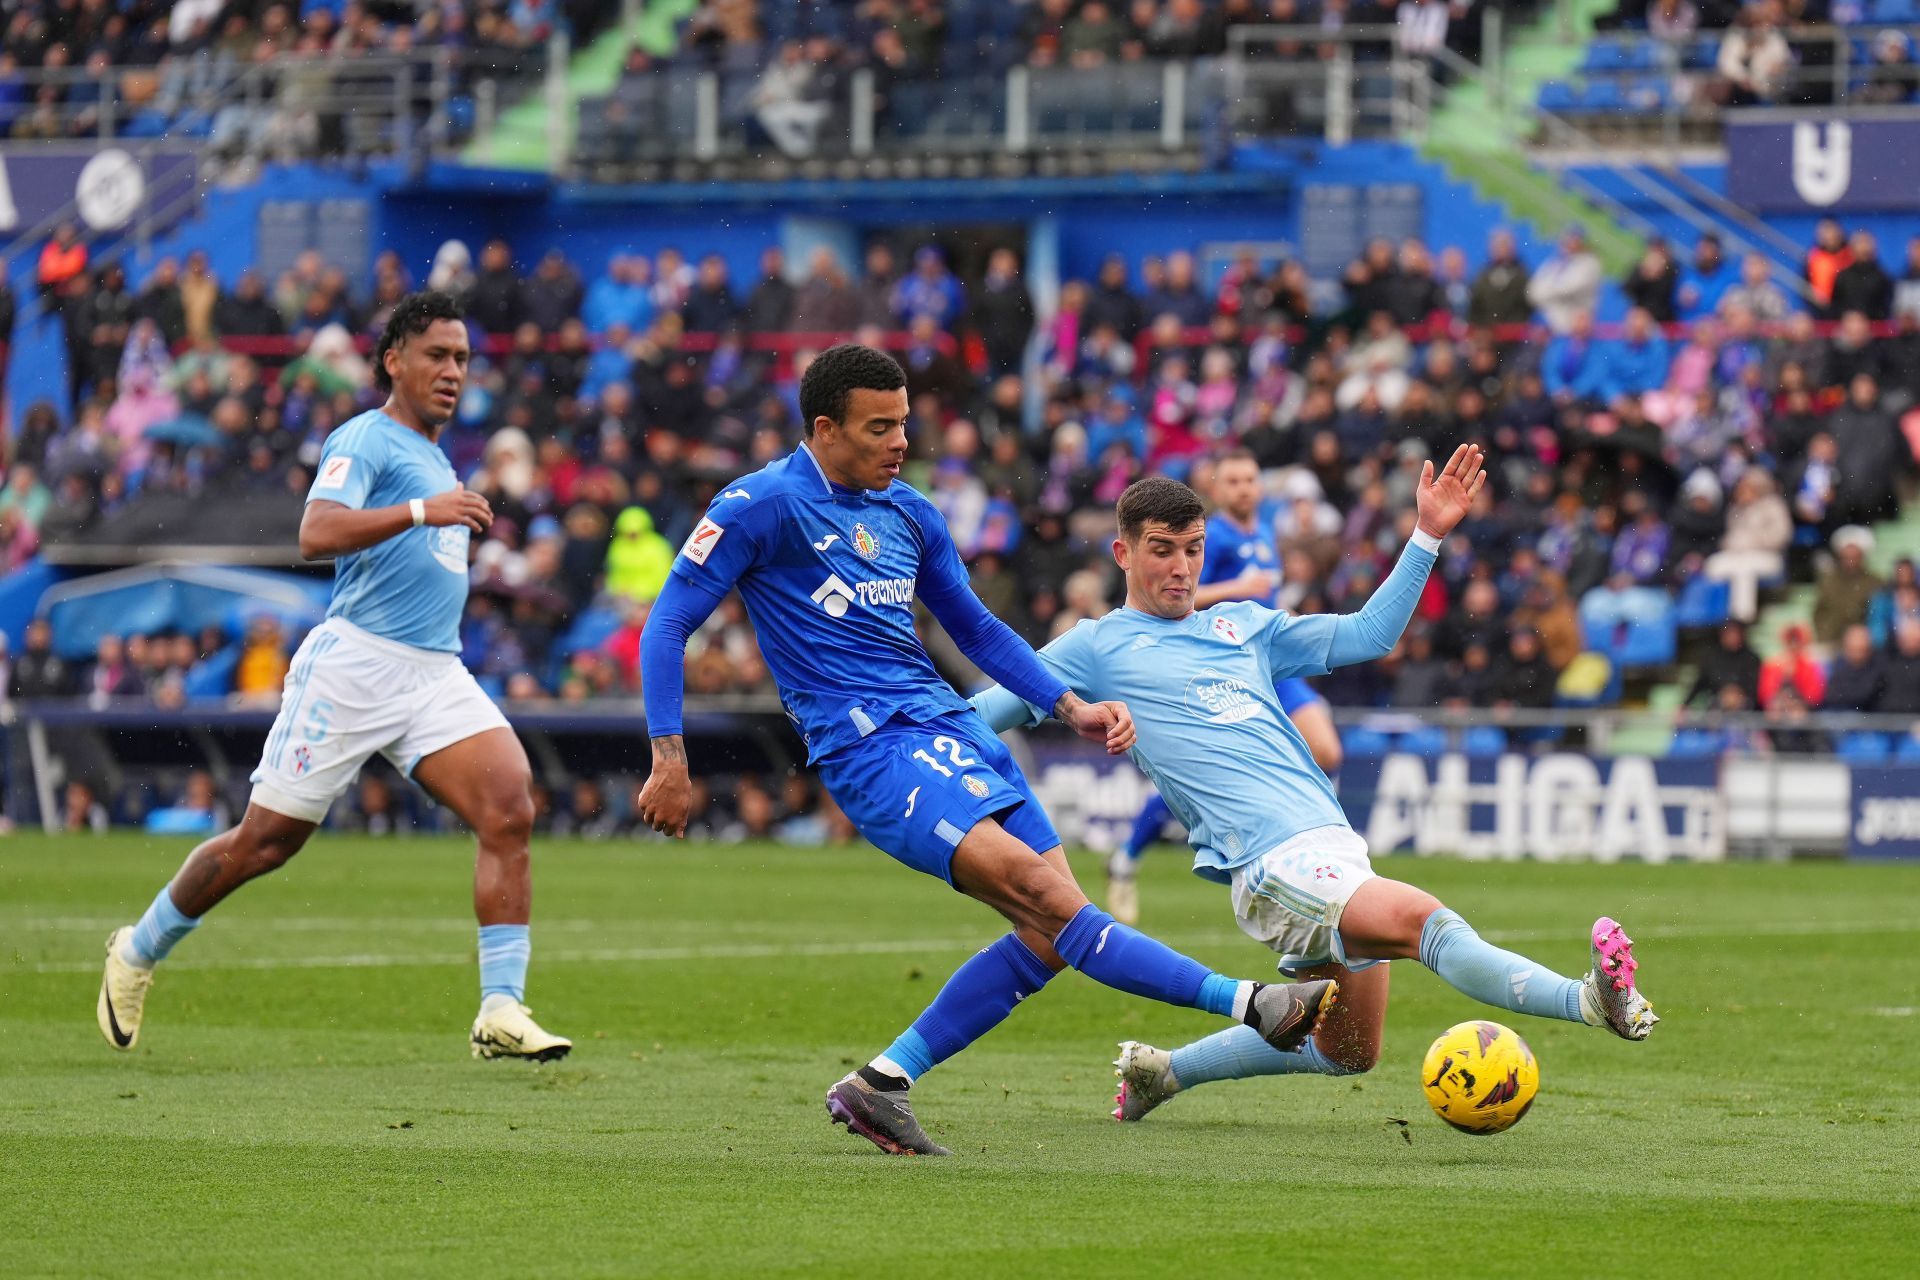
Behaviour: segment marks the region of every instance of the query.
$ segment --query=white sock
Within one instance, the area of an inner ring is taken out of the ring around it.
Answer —
[[[1244,980],[1238,983],[1231,1015],[1235,1020],[1244,1023],[1257,984],[1251,981]]]

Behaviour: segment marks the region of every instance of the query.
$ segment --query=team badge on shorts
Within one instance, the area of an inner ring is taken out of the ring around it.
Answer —
[[[853,533],[853,546],[859,554],[870,561],[877,559],[879,549],[877,541],[864,524],[856,524]]]
[[[984,780],[974,775],[967,775],[962,778],[963,785],[974,797],[983,799],[988,796],[990,788]]]
[[[296,776],[303,776],[312,766],[312,756],[310,748],[305,745],[299,745],[294,748],[293,755],[293,771]]]

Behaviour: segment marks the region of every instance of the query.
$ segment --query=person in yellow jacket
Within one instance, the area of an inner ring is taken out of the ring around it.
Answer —
[[[665,583],[675,554],[674,547],[655,530],[651,514],[641,506],[625,508],[616,519],[613,539],[607,552],[605,586],[609,594],[648,603],[657,597]]]

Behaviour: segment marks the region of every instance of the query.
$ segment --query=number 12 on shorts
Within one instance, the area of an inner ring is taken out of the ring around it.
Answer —
[[[962,753],[960,743],[951,736],[941,735],[934,737],[931,744],[935,753],[943,753],[948,763],[943,762],[923,748],[915,751],[912,758],[921,761],[944,777],[950,778],[954,776],[954,768],[947,767],[949,763],[956,768],[972,767],[980,763],[978,759]]]

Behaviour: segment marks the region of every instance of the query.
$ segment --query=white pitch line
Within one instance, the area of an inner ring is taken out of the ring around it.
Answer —
[[[850,957],[978,950],[983,939],[925,938],[823,943],[710,944],[674,947],[537,950],[540,964],[601,963],[678,963],[719,960]],[[166,965],[171,970],[273,970],[467,966],[475,963],[472,951],[460,953],[386,954],[380,953],[274,957],[245,957],[208,961],[183,960]],[[1640,938],[1783,937],[1849,933],[1920,933],[1920,921],[1832,922],[1792,921],[1737,927],[1651,926],[1633,929]],[[1214,931],[1160,935],[1161,941],[1177,947],[1215,946],[1241,941],[1245,936],[1236,932]],[[37,974],[92,973],[101,967],[98,959],[42,962],[16,967]],[[1482,936],[1497,943],[1566,940],[1566,930],[1548,931],[1488,931]]]

